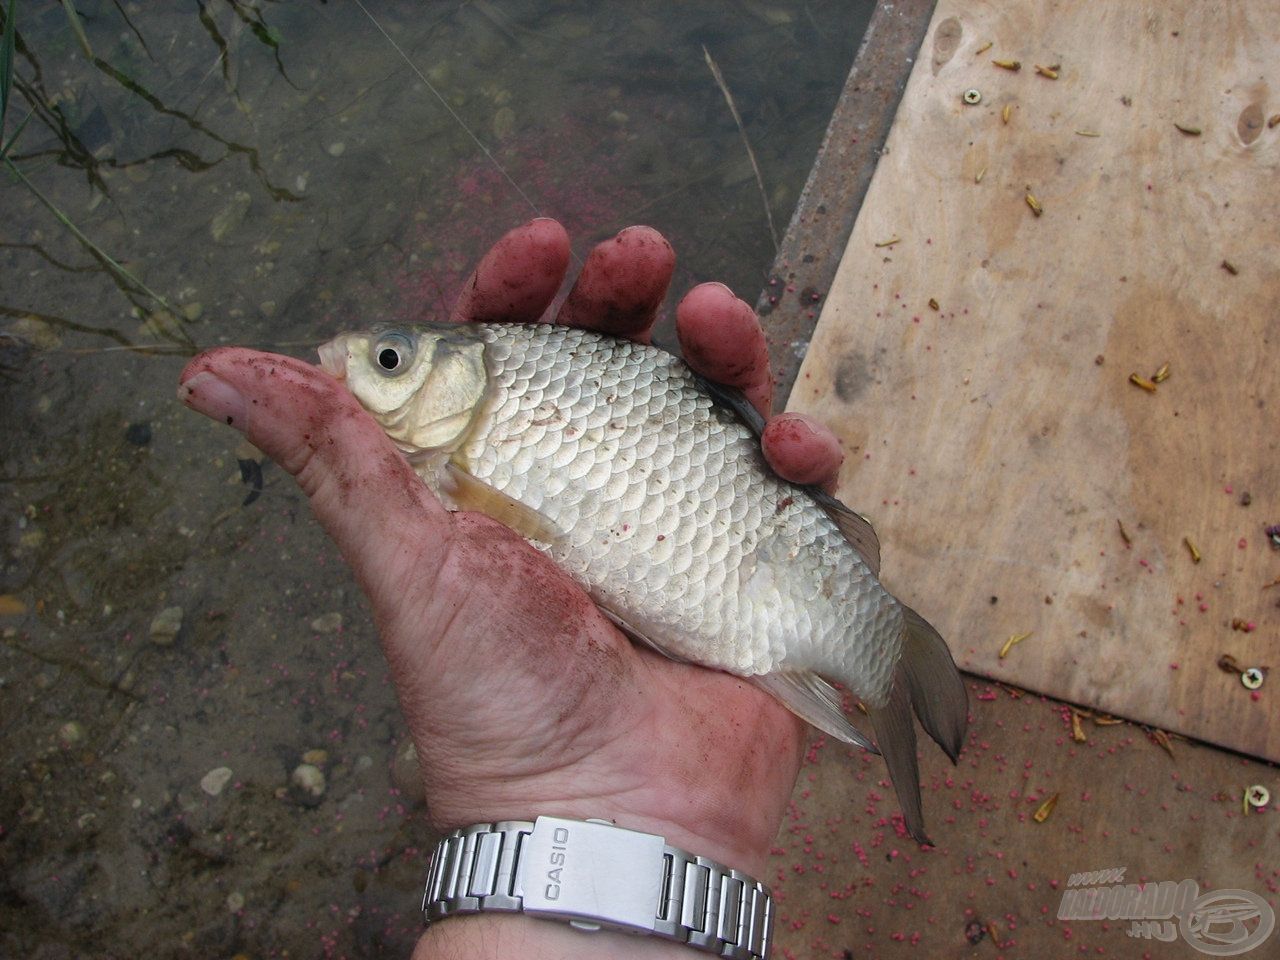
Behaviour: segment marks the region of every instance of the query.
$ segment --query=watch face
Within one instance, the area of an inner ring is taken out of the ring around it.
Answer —
[[[639,932],[653,932],[663,889],[664,869],[664,838],[620,828],[604,823],[540,817],[521,849],[517,891],[523,898],[525,913],[557,919],[576,920]]]

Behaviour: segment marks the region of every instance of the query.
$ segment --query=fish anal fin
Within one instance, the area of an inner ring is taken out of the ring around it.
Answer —
[[[843,712],[840,693],[830,683],[812,671],[791,670],[749,677],[749,680],[772,695],[802,719],[827,734],[845,742],[855,744],[874,753],[879,752],[866,736],[853,726]]]
[[[563,532],[549,517],[478,479],[457,463],[449,462],[445,468],[445,480],[442,484],[442,489],[459,509],[481,513],[506,526],[528,539],[553,544],[563,536]]]

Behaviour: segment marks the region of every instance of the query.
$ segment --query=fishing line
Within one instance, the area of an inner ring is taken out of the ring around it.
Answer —
[[[467,125],[449,103],[396,42],[366,8],[362,0],[353,0],[373,25],[382,35],[463,130],[483,153],[488,160],[538,217],[544,216],[537,206],[506,170],[485,145]]]

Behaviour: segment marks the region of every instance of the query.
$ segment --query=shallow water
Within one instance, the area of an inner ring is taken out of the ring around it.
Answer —
[[[232,434],[188,412],[173,398],[178,371],[194,349],[239,342],[310,358],[316,343],[355,323],[443,314],[475,260],[506,229],[538,213],[563,220],[582,259],[593,243],[635,221],[656,225],[674,242],[680,259],[670,304],[691,282],[720,278],[753,302],[774,256],[762,199],[735,123],[702,57],[704,44],[719,63],[756,151],[777,231],[784,231],[864,29],[870,5],[834,2],[560,3],[513,0],[367,5],[388,39],[357,4],[212,0],[196,3],[75,0],[92,60],[59,4],[20,2],[16,80],[5,135],[33,110],[13,153],[31,188],[6,171],[0,227],[0,381],[4,566],[0,602],[0,954],[8,956],[406,956],[420,926],[415,906],[432,836],[397,757],[405,736],[362,599],[289,478]],[[307,754],[326,779],[317,803],[289,791],[290,775]],[[131,277],[115,274],[37,200],[37,189]],[[175,636],[153,620],[167,608],[181,608]]]

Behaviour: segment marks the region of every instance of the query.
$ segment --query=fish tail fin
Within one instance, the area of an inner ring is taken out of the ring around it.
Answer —
[[[968,704],[967,691],[947,645],[936,630],[913,609],[903,606],[905,620],[903,653],[899,666],[906,680],[912,706],[923,727],[953,762],[957,762],[968,724]]]
[[[900,803],[908,832],[918,843],[931,844],[924,830],[917,757],[917,742],[912,716],[913,709],[925,729],[955,763],[961,748],[968,721],[967,693],[948,649],[936,630],[914,611],[903,606],[904,618],[902,655],[894,674],[889,698],[884,706],[868,710],[880,749]]]

